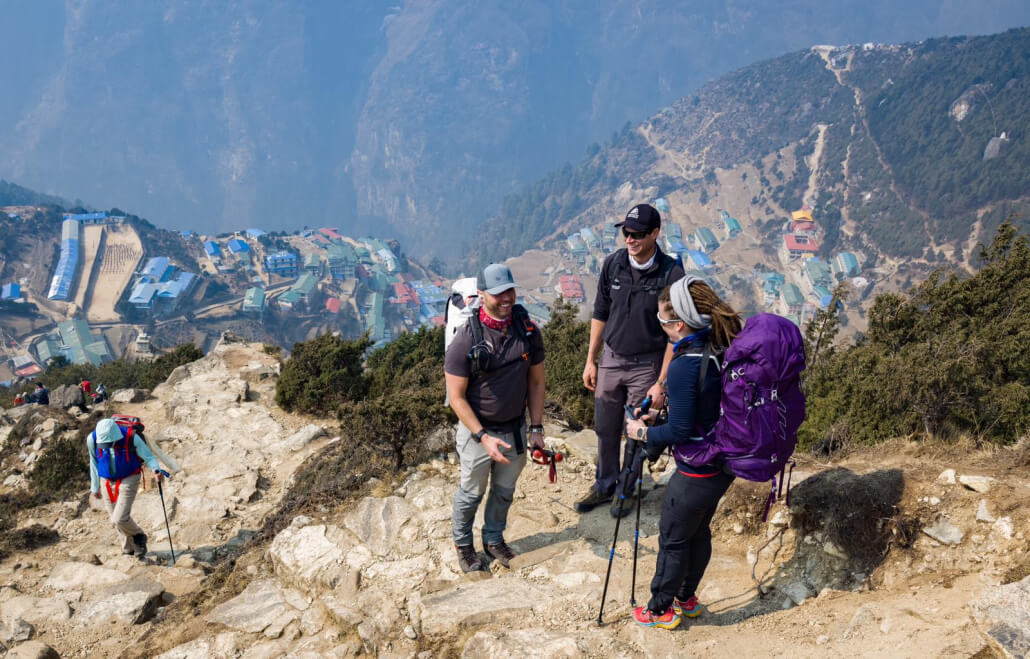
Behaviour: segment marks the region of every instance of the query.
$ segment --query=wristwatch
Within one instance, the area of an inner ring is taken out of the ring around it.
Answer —
[[[479,431],[471,434],[471,437],[478,443],[480,443],[483,437],[486,433],[486,429],[484,428]]]
[[[646,428],[642,426],[636,429],[635,438],[639,440],[644,438],[646,435]]]
[[[543,426],[541,425],[530,425],[528,429],[529,433],[533,433],[535,432],[543,434]]]

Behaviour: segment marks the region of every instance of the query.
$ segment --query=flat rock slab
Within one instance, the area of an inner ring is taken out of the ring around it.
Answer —
[[[948,545],[956,545],[960,543],[964,536],[963,532],[946,520],[941,519],[931,526],[926,527],[922,529],[925,534],[943,544]]]
[[[294,451],[301,449],[312,441],[321,437],[326,436],[326,432],[322,427],[312,424],[303,427],[288,438],[285,443],[289,447]]]
[[[581,647],[575,637],[562,635],[542,629],[524,629],[505,633],[501,632],[481,631],[476,633],[466,642],[461,655],[461,659],[493,659],[497,657],[506,657],[512,659],[527,659],[539,657],[552,657],[571,658],[587,656],[587,648]]]
[[[88,590],[94,590],[129,579],[125,573],[83,562],[66,562],[56,565],[44,583],[47,587],[61,591]]]
[[[16,646],[7,653],[6,659],[60,659],[59,654],[47,644],[40,641],[29,641]]]
[[[596,464],[598,453],[598,441],[596,433],[593,430],[585,429],[562,440],[565,444],[570,454],[576,457],[592,464]]]
[[[283,628],[298,617],[298,611],[288,604],[278,583],[272,580],[265,579],[250,583],[241,594],[213,609],[205,618],[209,622],[225,625],[234,629],[252,633],[262,633],[272,638],[277,638],[282,632]]]
[[[71,611],[67,603],[55,598],[41,598],[28,595],[18,595],[0,604],[0,619],[5,620],[20,618],[36,626],[46,623],[67,621],[71,616]]]
[[[547,601],[548,595],[545,591],[521,579],[494,579],[463,583],[452,590],[424,597],[422,601],[423,610],[420,618],[423,635],[441,635],[455,631],[457,627],[473,627],[489,623],[499,623],[506,617],[515,617],[530,611],[535,606]]]
[[[994,478],[984,476],[966,475],[959,475],[958,482],[966,488],[981,493],[988,493],[996,482]]]
[[[974,619],[981,633],[990,645],[1005,658],[1020,658],[1030,656],[1030,575],[1021,581],[989,589],[969,604]]]
[[[385,498],[366,497],[360,501],[354,511],[345,518],[345,526],[352,532],[375,554],[384,556],[389,553],[402,526],[412,517],[413,511],[410,505],[400,497],[393,496]]]
[[[80,625],[91,625],[112,620],[122,621],[131,624],[139,624],[152,618],[161,602],[161,598],[165,588],[159,583],[143,576],[139,576],[128,580],[108,586],[75,612]]]

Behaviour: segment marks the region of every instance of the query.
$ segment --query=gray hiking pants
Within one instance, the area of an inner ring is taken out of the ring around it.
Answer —
[[[615,493],[617,480],[620,472],[620,447],[625,425],[625,405],[629,403],[635,406],[642,402],[648,390],[658,379],[664,354],[660,352],[628,356],[617,354],[605,343],[600,357],[595,392],[595,410],[594,429],[598,438],[598,457],[594,488],[601,493]],[[630,464],[630,450],[632,442],[627,442],[623,468]],[[633,472],[625,481],[635,486],[639,474]]]
[[[119,486],[116,481],[111,481],[101,478],[100,493],[108,510],[112,524],[122,537],[122,549],[124,553],[132,553],[136,548],[132,539],[134,535],[143,533],[142,529],[131,517],[131,510],[141,482],[141,474],[136,474],[122,479]],[[116,500],[112,502],[110,493],[116,492]]]
[[[479,442],[474,440],[469,429],[459,421],[456,436],[456,447],[460,462],[460,482],[454,498],[452,516],[452,534],[455,546],[473,545],[473,523],[478,507],[487,491],[488,481],[490,488],[485,510],[482,531],[484,545],[503,542],[503,533],[506,527],[508,512],[512,502],[517,480],[526,463],[526,453],[517,454],[514,433],[490,433],[511,446],[502,453],[511,463],[505,464],[494,461]]]

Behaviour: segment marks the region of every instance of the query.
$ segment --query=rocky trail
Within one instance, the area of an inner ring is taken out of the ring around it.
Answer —
[[[547,426],[548,443],[569,453],[553,485],[544,467],[528,464],[519,483],[506,537],[520,555],[509,570],[497,565],[472,577],[459,573],[450,539],[450,508],[458,471],[450,454],[397,474],[393,482],[372,482],[365,498],[296,517],[266,545],[235,553],[276,509],[304,460],[331,442],[347,440],[333,425],[285,413],[273,404],[278,362],[255,345],[223,342],[212,354],[173,373],[169,380],[138,402],[110,403],[113,410],[140,415],[163,448],[184,468],[164,490],[178,560],[172,568],[158,493],[150,488],[138,498],[133,514],[151,537],[147,561],[121,556],[105,512],[82,497],[26,510],[17,519],[19,529],[38,524],[57,531],[60,540],[33,550],[15,551],[0,563],[0,638],[9,656],[316,657],[330,656],[463,657],[763,656],[970,656],[982,651],[1025,657],[1030,648],[1030,512],[1030,447],[981,452],[951,447],[892,443],[824,464],[802,455],[793,476],[791,507],[774,505],[768,524],[760,521],[767,486],[737,482],[715,516],[713,558],[699,594],[706,612],[672,631],[642,629],[629,620],[633,516],[623,519],[602,626],[596,619],[615,520],[603,508],[581,516],[571,506],[593,482],[593,433]],[[638,604],[646,603],[656,558],[662,489],[672,466],[646,476],[635,592]],[[28,463],[63,429],[46,411],[20,407],[5,418],[38,415],[27,441],[3,464]],[[0,494],[26,487],[23,475],[10,473]],[[0,439],[11,439],[13,425],[0,426]],[[231,555],[234,569],[219,564]],[[122,400],[144,397],[131,391]]]

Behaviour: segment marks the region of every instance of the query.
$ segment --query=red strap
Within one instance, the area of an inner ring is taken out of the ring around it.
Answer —
[[[117,500],[120,488],[121,479],[115,481],[115,486],[113,490],[111,489],[110,481],[105,479],[105,486],[107,490],[109,497],[111,503],[114,504]]]
[[[678,470],[678,473],[685,476],[695,478],[708,478],[718,476],[720,472],[716,472],[709,474],[701,474],[689,473],[682,470]]]

